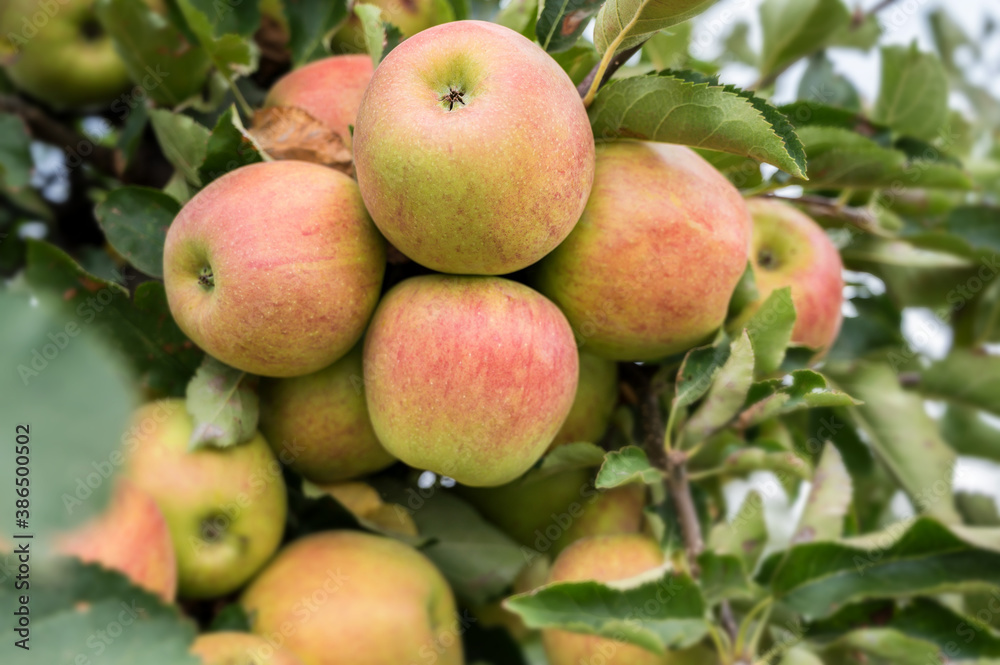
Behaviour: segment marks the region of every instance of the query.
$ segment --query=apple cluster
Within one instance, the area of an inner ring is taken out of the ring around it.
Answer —
[[[522,478],[549,450],[567,443],[602,440],[618,400],[618,363],[656,362],[707,342],[726,324],[732,297],[750,263],[759,296],[728,321],[735,331],[747,323],[772,291],[790,285],[797,318],[792,340],[821,352],[830,347],[840,328],[841,262],[836,249],[816,223],[788,205],[765,199],[749,201],[698,153],[683,146],[595,137],[577,89],[562,68],[534,42],[503,26],[460,20],[427,29],[421,24],[374,69],[368,56],[334,56],[297,69],[271,87],[265,106],[301,108],[353,149],[355,178],[317,163],[283,159],[245,166],[213,180],[183,207],[168,231],[163,256],[166,295],[176,323],[204,352],[237,369],[262,377],[260,429],[250,441],[227,448],[188,449],[194,424],[181,399],[148,403],[134,415],[142,433],[107,515],[62,540],[63,551],[119,569],[164,598],[214,599],[238,591],[258,636],[219,633],[201,638],[195,650],[210,663],[236,652],[266,654],[254,663],[334,663],[348,645],[369,644],[351,663],[407,663],[425,651],[441,663],[463,662],[455,599],[442,574],[416,549],[395,540],[357,532],[323,532],[281,546],[288,507],[282,465],[334,496],[349,482],[399,463],[455,479],[464,498],[527,550],[557,558],[550,572],[529,566],[520,583],[527,590],[547,580],[624,579],[663,564],[663,552],[643,530],[644,487],[637,484],[597,493],[590,470],[574,469],[531,481]],[[590,662],[610,641],[548,630],[543,638],[552,665]],[[663,663],[639,648],[615,644],[609,663]],[[125,559],[100,545],[125,534],[148,556]],[[413,267],[408,278],[387,285],[387,256],[400,255]],[[350,23],[338,38],[352,40]]]

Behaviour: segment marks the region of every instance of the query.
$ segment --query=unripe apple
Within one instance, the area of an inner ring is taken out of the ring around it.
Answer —
[[[568,545],[584,537],[623,533],[638,533],[641,527],[646,487],[639,484],[631,484],[604,491],[595,490],[592,470],[580,468],[567,470],[535,480],[528,478],[494,488],[462,488],[461,492],[480,513],[522,546],[554,557]]]
[[[115,50],[114,44],[98,22],[94,7],[94,0],[63,0],[59,2],[38,0],[8,0],[0,6],[0,38],[4,47],[13,51],[13,60],[5,69],[12,82],[21,89],[58,110],[107,105],[128,86],[129,78],[125,65]]]
[[[592,193],[578,225],[566,240],[538,265],[538,288],[562,308],[581,341],[581,349],[612,360],[650,361],[687,350],[707,340],[723,324],[731,296],[747,265],[751,220],[740,193],[705,160],[686,147],[655,143],[621,141],[601,145]]]
[[[469,486],[494,486],[509,482],[529,469],[546,450],[570,410],[577,385],[578,357],[569,323],[554,304],[526,286],[502,278],[431,275],[407,279],[386,294],[373,317],[364,344],[364,378],[370,416],[377,436],[388,451],[412,467],[436,471]]]
[[[143,405],[134,416],[134,434],[127,445],[126,476],[155,500],[167,521],[177,557],[179,596],[193,598],[213,598],[236,590],[261,568],[279,546],[284,530],[287,505],[286,492],[280,466],[264,439],[258,434],[250,441],[225,448],[205,447],[190,451],[189,444],[194,427],[183,400],[172,399]]]
[[[799,210],[785,203],[764,199],[752,199],[747,203],[753,218],[753,229],[751,261],[760,298],[747,306],[737,319],[738,323],[747,321],[775,289],[789,287],[797,316],[790,341],[824,351],[831,348],[839,332],[842,321],[843,281],[842,275],[843,265],[837,248],[819,225]]]
[[[587,200],[594,174],[594,141],[588,118],[574,84],[560,67],[541,47],[506,27],[479,21],[456,21],[425,30],[396,47],[377,68],[361,104],[354,138],[355,166],[362,195],[376,225],[396,248],[418,263],[441,272],[468,274],[502,274],[525,268],[555,248],[573,229]]]
[[[248,633],[233,631],[221,631],[202,634],[192,643],[190,651],[201,659],[204,665],[305,665],[302,661],[291,652],[283,648],[276,648],[262,637]]]
[[[362,97],[372,76],[373,68],[371,57],[364,55],[344,55],[330,57],[316,61],[294,70],[277,81],[270,90],[265,100],[265,106],[270,107],[288,106],[301,108],[338,134],[347,146],[351,145],[352,139],[349,127],[355,124]]]
[[[108,508],[94,520],[57,538],[56,550],[61,554],[77,557],[85,562],[100,564],[106,568],[122,572],[136,585],[156,594],[169,603],[174,601],[177,589],[177,562],[167,523],[153,497],[128,480],[123,478],[117,482]]]
[[[462,665],[463,654],[454,598],[443,576],[426,557],[411,547],[396,540],[354,531],[325,531],[294,541],[255,579],[243,594],[240,602],[250,617],[253,632],[292,651],[307,665],[336,665],[348,661],[354,665],[406,664],[421,658],[442,665]]]
[[[332,40],[331,47],[334,52],[351,53],[365,52],[365,41],[360,19],[352,12],[353,4],[368,4],[378,6],[382,11],[382,19],[397,27],[405,39],[439,23],[441,19],[436,10],[436,0],[358,0],[350,6],[348,19],[335,34]]]
[[[224,363],[254,374],[278,377],[298,376],[321,370],[345,355],[360,338],[378,299],[385,266],[385,245],[366,212],[355,182],[346,175],[319,165],[294,161],[274,161],[242,167],[212,182],[185,205],[169,229],[164,247],[164,279],[169,306],[180,328],[201,348]]]
[[[609,426],[618,397],[618,372],[617,363],[586,353],[580,353],[579,366],[579,379],[576,395],[570,412],[551,445],[550,449],[566,443],[582,442],[599,443]]]
[[[319,484],[331,483],[365,475],[389,466],[395,459],[380,444],[371,425],[363,387],[362,351],[360,343],[346,355],[329,367],[312,374],[299,377],[266,380],[261,383],[260,429],[279,458],[305,478]]]

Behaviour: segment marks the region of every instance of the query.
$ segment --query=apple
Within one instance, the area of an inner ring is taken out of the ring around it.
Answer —
[[[320,484],[352,479],[380,470],[396,461],[380,444],[372,427],[363,389],[362,350],[360,343],[340,360],[318,372],[298,377],[279,379],[265,379],[260,386],[260,430],[279,457],[290,467],[308,480]]]
[[[277,81],[269,91],[264,103],[266,107],[280,107],[287,106],[301,108],[339,135],[347,146],[351,145],[352,139],[349,127],[355,124],[362,98],[373,73],[372,59],[366,55],[344,55],[324,58],[294,70]]]
[[[361,192],[372,218],[390,243],[416,262],[440,272],[467,274],[503,274],[525,268],[555,248],[573,229],[587,201],[594,175],[594,141],[586,111],[571,78],[536,44],[504,26],[478,21],[458,21],[430,28],[407,40],[391,51],[375,72],[360,106],[354,138],[355,168]]]
[[[96,16],[93,0],[61,0],[57,3],[38,0],[7,0],[0,9],[0,33],[3,46],[13,52],[13,62],[4,68],[8,76],[17,87],[52,107],[60,110],[107,105],[129,85],[129,76],[124,63],[117,53],[111,38],[103,29]]]
[[[190,598],[214,598],[236,590],[261,568],[277,549],[283,535],[287,506],[286,491],[280,467],[264,438],[258,434],[248,442],[225,448],[203,447],[190,451],[189,443],[194,427],[183,400],[171,399],[144,405],[135,413],[136,433],[127,444],[125,474],[136,485],[153,497],[166,519],[177,556],[179,596]]]
[[[55,550],[62,554],[76,557],[87,563],[97,563],[107,568],[122,572],[136,585],[156,594],[169,603],[173,602],[177,589],[177,562],[167,522],[152,496],[140,489],[133,483],[123,478],[116,483],[109,506],[100,516],[75,529],[56,538]]]
[[[293,651],[306,665],[334,665],[348,661],[355,665],[407,664],[418,659],[443,665],[462,665],[463,653],[454,597],[443,576],[422,553],[396,540],[355,531],[324,531],[292,542],[269,564],[244,592],[240,601],[250,617],[252,631],[268,640],[272,645]]]
[[[723,324],[731,296],[747,265],[751,227],[750,216],[739,192],[705,160],[686,147],[631,141],[603,143],[598,155],[594,187],[582,217],[570,236],[538,265],[537,287],[563,309],[580,340],[582,350],[609,359],[627,361],[652,361],[687,350],[707,340]]]
[[[579,379],[576,395],[569,414],[551,445],[550,449],[567,443],[582,442],[599,443],[609,426],[618,399],[618,371],[616,363],[587,353],[580,353],[579,364]]]
[[[334,35],[331,44],[331,49],[336,52],[347,53],[358,53],[366,51],[364,35],[360,20],[353,11],[353,4],[372,4],[382,9],[382,19],[397,27],[405,39],[437,24],[441,20],[436,9],[436,0],[361,0],[350,5],[347,19]]]
[[[547,449],[571,408],[578,377],[578,357],[571,329],[557,307],[529,287],[499,277],[427,275],[404,280],[386,294],[375,313],[364,342],[364,379],[369,413],[378,439],[389,452],[410,466],[437,472],[469,486],[494,486],[506,483],[526,472]]]
[[[304,665],[300,659],[286,649],[276,649],[265,639],[257,635],[235,631],[222,631],[202,634],[198,636],[191,646],[190,651],[201,659],[204,665]]]
[[[461,492],[482,515],[524,547],[555,556],[567,546],[583,537],[621,533],[636,533],[640,531],[645,500],[645,486],[640,484],[631,484],[604,491],[595,490],[592,470],[579,468],[567,470],[537,479],[527,478],[494,488],[461,488]]]
[[[753,218],[751,262],[760,298],[745,308],[737,318],[737,325],[745,323],[774,290],[791,286],[791,297],[797,313],[791,341],[824,352],[831,348],[839,332],[842,321],[843,281],[842,275],[843,265],[837,248],[819,225],[805,214],[785,203],[764,199],[750,199],[747,204]]]
[[[263,376],[284,377],[308,374],[327,367],[347,353],[360,338],[378,300],[385,267],[385,245],[366,212],[355,182],[344,174],[319,165],[294,161],[273,161],[242,167],[210,183],[185,205],[168,230],[164,251],[164,278],[169,307],[177,323],[193,342],[221,361],[242,370]]]

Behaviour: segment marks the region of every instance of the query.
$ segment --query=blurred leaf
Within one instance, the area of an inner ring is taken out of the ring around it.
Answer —
[[[955,61],[955,52],[961,47],[966,47],[974,54],[978,55],[980,51],[979,44],[970,39],[962,27],[952,18],[948,12],[941,8],[937,8],[927,15],[928,23],[938,52],[946,68],[955,72],[963,73]]]
[[[4,395],[3,424],[9,440],[9,449],[0,462],[0,468],[8,478],[14,479],[15,436],[26,436],[31,474],[28,532],[40,538],[55,530],[77,525],[103,507],[111,483],[106,480],[115,469],[109,458],[116,449],[135,404],[135,388],[119,358],[109,350],[93,329],[61,307],[54,295],[40,291],[34,304],[25,296],[0,292],[0,343],[4,349],[5,369],[0,380],[0,391]],[[0,504],[0,515],[9,529],[14,529],[16,507],[12,480],[9,500]],[[32,618],[38,609],[32,605]]]
[[[716,79],[691,72],[668,71],[655,75],[631,77],[612,81],[599,90],[589,111],[595,137],[600,140],[624,137],[694,146],[750,157],[773,164],[795,176],[805,177],[805,154],[799,140],[787,119],[765,101],[735,87],[719,85]]]
[[[627,446],[619,450],[609,452],[606,457],[597,475],[595,483],[596,488],[600,490],[610,489],[634,482],[641,482],[647,484],[653,484],[662,482],[663,476],[659,470],[651,465],[644,450],[636,446]]]
[[[900,133],[923,139],[935,139],[948,117],[948,84],[946,72],[937,56],[919,51],[914,43],[911,47],[891,46],[882,48],[882,71],[880,92],[873,111],[873,119],[889,126]]]
[[[733,420],[741,411],[753,380],[754,370],[754,352],[747,332],[743,331],[741,335],[733,341],[729,357],[715,378],[704,399],[686,423],[680,435],[680,447],[689,448],[699,444]]]
[[[803,512],[791,542],[795,544],[839,539],[843,532],[844,519],[851,505],[853,486],[852,482],[839,451],[833,444],[827,441],[812,478],[812,486]]]
[[[772,292],[746,324],[745,328],[752,344],[755,357],[755,372],[759,375],[768,375],[778,370],[784,360],[796,319],[796,311],[790,295],[790,287],[783,287]]]
[[[213,619],[206,632],[225,632],[229,631],[246,632],[251,632],[251,624],[248,616],[241,604],[235,602],[223,607]]]
[[[592,17],[596,14],[605,0],[541,0],[542,3],[535,28],[535,37],[544,50],[554,53],[564,51],[575,45]]]
[[[763,35],[763,51],[761,55],[760,70],[763,77],[774,76],[795,61],[822,48],[832,35],[849,24],[850,18],[848,10],[840,0],[765,0],[759,9]]]
[[[692,350],[687,353],[677,375],[673,405],[674,410],[691,405],[705,395],[730,356],[730,345],[728,339],[724,339],[712,346],[700,347]]]
[[[1000,527],[1000,512],[998,508],[997,501],[993,496],[986,494],[963,492],[957,492],[956,497],[956,503],[965,523],[974,526]]]
[[[940,422],[943,437],[959,454],[987,459],[1000,463],[1000,424],[992,426],[978,410],[966,408],[956,404],[950,404]]]
[[[846,393],[829,388],[824,376],[812,370],[805,369],[793,371],[787,378],[762,381],[752,385],[747,398],[746,408],[739,418],[741,427],[746,427],[763,422],[773,417],[804,409],[855,405],[859,402]]]
[[[833,64],[826,56],[824,52],[820,52],[810,58],[809,64],[800,81],[797,96],[799,100],[816,102],[858,112],[861,107],[860,97],[855,87],[846,77],[834,71]]]
[[[114,249],[140,271],[153,277],[163,278],[163,248],[167,230],[180,209],[180,205],[174,199],[158,190],[143,187],[125,186],[111,191],[105,199],[96,206],[95,215],[108,241]]]
[[[20,116],[0,111],[0,183],[8,188],[19,189],[29,184],[33,166],[33,161],[30,151],[30,139],[26,126]]]
[[[370,4],[355,4],[353,8],[354,14],[359,18],[367,52],[371,56],[374,67],[378,67],[379,64],[402,39],[402,34],[397,27],[386,21],[382,20],[382,9],[376,5]]]
[[[187,387],[186,407],[193,420],[194,427],[189,444],[191,449],[207,446],[224,448],[248,441],[256,434],[259,411],[259,400],[255,389],[256,378],[222,363],[211,356],[206,355],[201,365]]]
[[[642,48],[643,57],[647,58],[656,70],[678,70],[686,67],[689,59],[688,49],[690,45],[693,22],[684,22],[669,29],[658,32],[647,40]]]
[[[32,570],[30,604],[31,620],[29,652],[15,648],[13,630],[6,648],[4,664],[15,665],[99,662],[103,665],[132,665],[139,662],[150,665],[199,665],[202,660],[187,651],[196,636],[197,626],[174,606],[165,604],[160,598],[133,585],[120,573],[74,560],[60,559],[58,564],[50,564],[39,574],[39,564]],[[0,586],[0,605],[5,616],[12,616],[19,606],[17,593],[9,583]]]
[[[966,349],[954,348],[947,357],[933,363],[921,373],[920,381],[917,387],[926,396],[988,411],[996,415],[1000,415],[1000,357]]]
[[[575,85],[579,85],[600,59],[592,44],[584,40],[580,40],[576,45],[564,51],[550,54],[569,76]]]
[[[744,21],[737,22],[725,39],[725,51],[723,55],[724,58],[730,58],[739,63],[755,66],[760,58],[750,45],[749,37],[750,31],[750,26],[748,22]]]
[[[639,44],[658,31],[681,23],[703,12],[713,5],[716,0],[607,0],[601,8],[596,19],[594,34],[594,42],[597,49],[602,54],[609,49],[616,40],[622,40],[616,45],[615,52],[620,52]]]
[[[817,126],[804,126],[797,130],[807,155],[810,180],[813,185],[822,185],[833,188],[848,187],[862,189],[878,187],[888,183],[901,174],[906,162],[906,156],[902,152],[885,148],[870,139],[846,129]]]
[[[298,0],[293,2],[282,2],[284,13],[288,20],[290,36],[289,45],[294,65],[299,66],[308,62],[309,58],[319,47],[324,36],[332,31],[348,17],[348,3],[344,0]]]
[[[198,170],[200,180],[204,186],[227,173],[243,166],[264,161],[261,148],[243,126],[235,107],[229,107],[219,118],[207,141],[206,155]]]
[[[189,116],[159,109],[150,111],[150,120],[159,145],[168,161],[183,174],[188,182],[196,187],[202,187],[201,177],[198,171],[207,154],[207,147],[210,134],[209,130],[199,124]]]
[[[472,18],[471,13],[471,5],[470,0],[447,0],[451,7],[454,18],[453,20],[466,20]]]
[[[902,598],[953,591],[960,591],[1000,584],[1000,552],[988,543],[998,537],[988,530],[964,527],[959,534],[930,517],[922,517],[908,523],[896,523],[886,531],[837,542],[812,543],[795,546],[784,553],[776,553],[766,560],[757,576],[757,582],[770,586],[776,598],[791,610],[801,613],[808,619],[825,617],[847,603],[880,598]]]
[[[868,51],[876,46],[882,34],[882,29],[878,16],[873,13],[867,13],[860,25],[856,25],[853,19],[830,36],[826,41],[825,46],[830,47],[849,48]]]
[[[206,14],[200,6],[209,0],[174,0],[189,28],[207,54],[213,65],[229,81],[235,75],[247,75],[256,69],[259,50],[251,38],[243,36],[239,31],[226,31],[234,24],[221,15],[232,15],[234,12],[220,12],[211,10]],[[256,12],[258,3],[245,3],[251,5]],[[259,26],[259,12],[255,23]],[[216,22],[211,21],[212,16],[216,17]]]
[[[946,522],[956,522],[960,519],[955,509],[952,493],[952,474],[956,460],[955,453],[943,440],[934,421],[927,415],[921,397],[903,390],[896,375],[889,365],[881,363],[857,363],[851,370],[827,369],[840,386],[865,403],[851,408],[849,412],[879,458],[911,498],[918,511],[935,516]]]
[[[740,189],[750,189],[762,185],[763,179],[759,162],[751,158],[733,154],[694,148],[697,153],[719,171],[735,186]]]
[[[587,468],[600,466],[604,462],[606,451],[595,444],[587,442],[575,442],[560,445],[547,453],[541,459],[523,478],[524,481],[541,479],[570,469]]]
[[[772,445],[765,447],[758,442],[753,445],[742,445],[727,456],[721,464],[727,475],[745,476],[757,471],[772,471],[785,486],[791,485],[798,480],[810,480],[813,472],[811,465],[796,452],[778,449]]]
[[[982,250],[993,253],[1000,252],[1000,207],[984,205],[956,207],[949,215],[945,223],[948,232],[961,238],[973,250]]]
[[[824,665],[824,662],[817,656],[805,648],[801,647],[791,647],[783,654],[782,658],[777,665]]]
[[[888,135],[889,131],[887,127],[875,124],[856,112],[823,104],[816,101],[806,100],[783,105],[777,108],[789,121],[797,129],[813,125],[825,127],[833,127],[850,130],[868,136],[884,134]]]
[[[731,522],[724,521],[713,526],[707,540],[709,549],[718,554],[729,554],[741,557],[744,561],[748,570],[753,570],[769,539],[768,530],[764,515],[763,500],[759,492],[755,490],[748,493],[736,515]]]
[[[706,634],[708,627],[705,618],[705,601],[697,585],[690,577],[668,571],[653,580],[648,574],[641,577],[646,581],[625,581],[607,585],[592,581],[551,583],[526,594],[517,594],[504,601],[504,607],[519,616],[530,629],[556,628],[573,632],[610,637],[637,645],[654,653],[664,653],[666,648],[681,648],[695,644]]]
[[[529,29],[535,27],[535,22],[538,12],[538,0],[512,0],[508,5],[500,10],[494,19],[494,22],[509,28],[530,38],[534,35],[536,30],[532,29],[529,34]]]
[[[752,598],[751,586],[743,559],[739,556],[728,554],[720,554],[707,550],[699,555],[697,561],[700,572],[699,578],[706,603],[711,607],[724,599],[747,599]]]
[[[213,27],[213,34],[217,37],[228,34],[235,34],[250,38],[256,31],[260,25],[261,21],[259,2],[245,2],[233,0],[224,0],[224,4],[220,5],[219,0],[185,0],[194,8],[198,10],[209,19]]]

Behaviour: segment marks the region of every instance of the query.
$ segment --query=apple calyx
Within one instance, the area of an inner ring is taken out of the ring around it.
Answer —
[[[87,41],[96,41],[104,37],[105,33],[102,26],[96,17],[89,17],[80,25],[80,31],[83,37]]]
[[[202,539],[209,543],[215,543],[221,541],[226,532],[226,516],[219,514],[212,514],[202,520],[200,530]]]
[[[449,90],[447,93],[440,97],[438,101],[448,104],[448,111],[452,111],[456,103],[465,106],[466,103],[464,99],[465,91],[459,88],[449,86]]]
[[[759,267],[766,270],[773,270],[779,267],[779,262],[775,254],[769,249],[762,249],[758,252],[757,261]]]
[[[201,286],[207,290],[214,288],[214,275],[211,266],[204,266],[199,273],[198,281]]]

